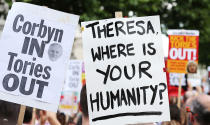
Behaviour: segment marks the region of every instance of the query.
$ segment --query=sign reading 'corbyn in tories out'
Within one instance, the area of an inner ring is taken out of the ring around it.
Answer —
[[[166,80],[166,76],[163,71],[164,65],[164,60],[162,46],[160,24],[159,16],[151,16],[149,17],[127,18],[118,19],[120,18],[85,22],[81,23],[85,31],[82,32],[85,62],[87,91],[89,118],[91,125],[125,124],[134,123],[142,123],[164,121],[170,120]]]
[[[60,98],[60,96],[64,81],[66,69],[69,58],[74,37],[75,30],[78,22],[79,17],[78,16],[65,13],[54,10],[44,7],[23,3],[14,3],[11,10],[8,15],[1,39],[0,60],[0,99],[41,109],[53,111],[57,111],[58,106]]]

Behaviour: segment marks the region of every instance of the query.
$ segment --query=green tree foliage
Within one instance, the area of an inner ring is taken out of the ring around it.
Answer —
[[[210,38],[208,37],[210,34],[210,0],[159,0],[161,1],[155,0],[15,0],[18,1],[22,1],[31,3],[39,5],[47,6],[54,9],[62,11],[76,14],[80,15],[80,21],[96,20],[97,19],[114,18],[114,11],[123,11],[123,16],[128,17],[129,12],[133,12],[134,16],[143,16],[156,15],[160,15],[162,29],[163,33],[166,33],[167,29],[185,29],[198,30],[200,31],[199,48],[199,61],[201,64],[210,65]]]

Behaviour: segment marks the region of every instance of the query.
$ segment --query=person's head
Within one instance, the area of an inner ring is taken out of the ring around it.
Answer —
[[[83,116],[87,118],[89,117],[88,112],[87,96],[86,90],[86,86],[85,84],[82,88],[80,96],[80,109],[81,111]]]
[[[65,125],[65,123],[66,117],[64,113],[57,112],[57,115],[56,113],[58,121],[62,124],[60,125]]]
[[[180,110],[177,106],[176,104],[170,104],[170,112],[171,120],[174,120],[178,122],[181,122],[180,114]]]
[[[193,100],[192,103],[191,109],[193,120],[192,118],[193,125],[210,125],[210,96],[203,94],[200,95]]]
[[[49,58],[51,61],[56,61],[62,54],[62,50],[63,52],[62,47],[61,45],[57,43],[54,43],[50,45],[48,50],[48,54]]]
[[[197,65],[194,61],[190,61],[187,65],[187,72],[190,73],[197,73]]]
[[[8,102],[1,100],[0,101],[0,125],[12,125],[16,124],[20,107],[20,105],[14,103]]]
[[[186,92],[185,92],[183,100],[184,100],[184,102],[185,104],[187,100],[192,97],[195,97],[199,94],[195,91],[188,91]]]
[[[25,113],[23,121],[23,123],[30,123],[32,121],[33,109],[30,107],[26,107]]]

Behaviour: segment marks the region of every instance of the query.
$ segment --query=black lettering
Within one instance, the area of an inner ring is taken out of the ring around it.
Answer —
[[[130,56],[132,56],[136,54],[131,52],[133,49],[134,51],[133,43],[129,43],[131,44],[127,44],[126,48],[127,46],[127,54]]]
[[[148,87],[150,86],[143,86],[145,87],[141,87],[139,88],[143,90],[143,95],[144,105],[148,104],[147,103],[146,96],[146,89],[150,88]]]
[[[139,88],[136,88],[137,97],[136,95],[137,99],[138,105],[140,105],[140,92]]]
[[[127,66],[124,66],[124,73],[126,78],[130,80],[135,76],[135,65],[134,64],[130,65],[132,66],[132,71],[131,69],[132,73],[132,76],[129,76],[128,73]]]
[[[143,54],[146,55],[146,48],[145,44],[146,43],[142,44],[143,50]]]
[[[121,77],[122,72],[119,66],[116,65],[111,69],[110,74],[110,79],[113,81],[119,80]],[[119,71],[119,75],[118,76],[114,78],[113,75],[114,69],[117,69]]]
[[[146,71],[149,70],[150,66],[151,68],[151,63],[147,61],[143,61],[139,63],[139,78],[143,77],[142,76],[142,72],[143,73],[150,78],[152,78],[151,74],[150,74]],[[141,66],[146,64],[147,66],[148,67],[144,68]]]
[[[58,42],[61,42],[63,34],[63,30],[56,29],[56,32],[54,37],[54,41],[57,41],[58,38]],[[48,39],[48,43],[50,40],[52,39]],[[59,34],[59,38],[58,36]],[[49,30],[48,29],[48,31],[49,31]]]
[[[124,25],[125,24],[121,21],[117,21],[115,22],[116,36],[120,35],[119,34],[119,31],[125,35],[126,33],[122,28]],[[119,24],[121,25],[118,25]]]
[[[10,91],[14,91],[18,88],[19,84],[19,79],[17,75],[13,74],[9,73],[11,74],[7,74],[3,79],[3,86],[5,90]],[[13,83],[11,87],[10,88],[9,83],[10,79],[13,79]]]
[[[98,38],[101,38],[101,34],[103,31],[105,39],[106,37],[106,26],[104,24],[102,29],[101,30],[99,25],[97,28],[98,36]]]
[[[114,48],[117,46],[115,45],[110,45],[110,52],[111,58],[116,58],[118,56],[116,55],[112,54],[116,51],[115,50]]]
[[[51,67],[47,66],[44,68],[45,75],[42,75],[43,79],[47,79],[46,80],[50,78],[50,72],[48,71],[51,71]]]
[[[131,24],[133,24],[135,22],[133,21],[127,21],[127,30],[128,34],[133,34],[137,32],[135,31],[129,31],[135,27]]]
[[[17,59],[14,64],[14,71],[17,73],[21,72],[21,71],[23,67],[23,61],[19,59]]]
[[[145,33],[145,28],[140,24],[144,24],[144,21],[137,21],[136,24],[136,26],[141,28],[142,31],[141,32],[139,31],[136,32],[140,35],[146,34]]]
[[[30,70],[29,75],[32,75],[34,70],[35,62],[34,64],[32,61]],[[36,61],[36,58],[33,58],[33,61]]]
[[[21,53],[26,54],[27,54],[27,52],[30,40],[30,37],[25,37],[22,48]]]
[[[97,111],[99,111],[99,93],[97,91],[96,95],[96,99],[93,100],[92,98],[92,94],[90,94],[90,99],[91,107],[92,113],[94,111],[93,108],[93,104],[96,103],[97,107]],[[100,91],[100,93],[101,93],[101,92]]]
[[[37,36],[43,38],[46,36],[47,30],[47,26],[44,25],[44,20],[41,20],[40,26],[39,29]]]
[[[22,32],[26,35],[30,33],[32,25],[31,24],[29,21],[26,21],[23,26]]]
[[[98,47],[98,54],[97,52],[95,53],[94,54],[94,50],[95,49],[91,48],[91,52],[93,61],[94,62],[97,60],[95,59],[101,60],[101,54],[100,47]]]
[[[129,89],[126,89],[128,101],[128,105],[130,106],[131,104],[131,100],[133,104],[136,105],[136,97],[134,88],[132,88],[132,94]]]
[[[124,89],[121,89],[121,106],[123,101],[126,106],[128,104],[125,94]]]
[[[53,36],[53,35],[55,31],[55,28],[52,29],[51,31],[51,27],[48,27],[48,39],[47,40],[46,43],[49,43]],[[57,36],[55,36],[56,37],[56,40],[55,41],[57,40]],[[62,35],[63,35],[63,32],[62,32]],[[59,35],[57,34],[57,35]],[[57,31],[57,30],[56,30]],[[60,35],[61,36],[61,35]]]
[[[28,91],[26,90],[24,89],[26,89],[26,85],[27,77],[25,77],[23,76],[21,80],[20,86],[19,89],[20,93],[22,93],[24,95],[31,95],[33,93],[34,87],[36,81],[37,80],[33,79],[31,81],[30,87]]]
[[[18,29],[17,27],[17,23],[19,19],[21,23],[22,22],[24,21],[24,16],[20,14],[16,16],[14,21],[13,24],[13,31],[15,32],[19,32],[21,30],[22,26],[18,26]]]
[[[147,26],[147,33],[149,33],[150,29],[154,35],[155,32],[154,29],[150,21],[148,21]]]
[[[156,51],[154,47],[151,46],[155,44],[153,43],[148,43],[148,47],[149,47],[151,51],[152,49],[152,52],[148,51],[147,51],[149,55],[155,55],[156,53]]]
[[[31,62],[25,61],[23,68],[22,74],[25,74],[28,66],[31,66]]]
[[[86,29],[87,28],[91,27],[92,29],[93,38],[96,38],[96,35],[94,26],[99,24],[99,22],[96,22],[86,25]]]
[[[117,99],[117,105],[120,106],[120,102],[119,89],[118,89],[115,95],[112,91],[110,91],[111,103],[111,107],[113,110],[114,107],[114,103]]]
[[[156,85],[155,84],[155,89],[151,84],[150,87],[153,93],[150,105],[153,105],[157,92],[157,90],[158,86]]]
[[[104,77],[103,83],[106,84],[109,74],[110,69],[110,65],[108,65],[106,72],[104,72],[98,69],[96,69],[96,72],[100,73],[105,76]]]
[[[41,64],[37,64],[35,67],[34,71],[34,75],[38,78],[42,75],[41,73],[43,70],[43,68]]]
[[[113,23],[114,22],[109,23],[106,25],[107,29],[107,37],[113,37],[114,35],[115,34],[110,34],[110,31],[114,31],[112,30],[114,29],[109,27],[114,24]]]
[[[16,58],[17,54],[16,53],[8,52],[8,56],[9,54],[10,56],[8,67],[7,70],[9,70],[10,72],[13,62],[15,56]]]
[[[110,106],[110,101],[109,92],[106,92],[106,94],[107,100],[105,101],[103,98],[103,95],[101,91],[100,94],[100,98],[101,106],[103,110],[107,110]],[[106,105],[107,106],[104,106],[104,102],[106,102]]]
[[[31,43],[29,50],[29,55],[33,55],[34,47],[37,53],[38,57],[42,58],[43,56],[44,51],[45,47],[45,43],[43,40],[40,47],[38,41],[38,40],[34,38],[32,38]]]
[[[104,56],[106,55],[108,60],[110,58],[109,47],[110,46],[106,46],[104,51],[104,47],[101,47],[101,52],[103,60],[104,60]]]
[[[39,27],[39,24],[33,23],[32,30],[31,29],[31,34],[29,34],[33,36],[36,28],[37,27]]]
[[[124,52],[125,48],[125,45],[123,44],[119,44],[117,45],[118,53],[118,57],[121,57],[119,56],[124,55],[126,58],[126,53]]]
[[[35,83],[39,85],[37,94],[37,98],[42,98],[42,96],[44,89],[45,86],[48,86],[48,82],[40,81],[42,80],[37,80],[38,81]]]

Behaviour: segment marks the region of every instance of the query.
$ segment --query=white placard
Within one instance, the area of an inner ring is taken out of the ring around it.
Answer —
[[[82,61],[80,60],[70,60],[69,63],[69,65],[66,77],[65,85],[63,90],[66,91],[70,91],[75,92],[75,91],[80,93],[82,86],[82,79],[81,81],[82,75],[81,77],[82,73]]]
[[[0,79],[2,84],[0,86],[0,98],[4,100],[37,108],[56,112],[59,104],[60,97],[64,82],[67,64],[69,59],[69,57],[74,39],[75,32],[79,18],[78,16],[61,12],[44,7],[23,3],[17,3],[13,4],[12,8],[7,17],[2,36],[1,43],[0,56],[2,57],[0,60]],[[67,18],[69,20],[61,21],[62,18]]]
[[[169,82],[171,86],[179,86],[179,81],[181,78],[181,86],[186,86],[186,81],[185,74],[183,73],[169,73],[169,78],[170,82]]]
[[[133,123],[142,123],[166,121],[170,120],[166,79],[166,75],[163,71],[164,65],[164,56],[162,46],[160,23],[159,16],[152,16],[148,17],[128,18],[120,18],[103,20],[86,22],[82,22],[82,29],[84,29],[82,33],[84,58],[86,75],[87,92],[89,115],[89,120],[91,125],[102,125],[117,124],[119,125]]]
[[[180,35],[193,36],[199,36],[199,31],[197,30],[183,30],[185,29],[182,30],[178,29],[180,30],[175,29],[171,29],[167,31],[168,35]]]
[[[187,80],[191,85],[192,87],[201,86],[201,79],[189,78]]]

